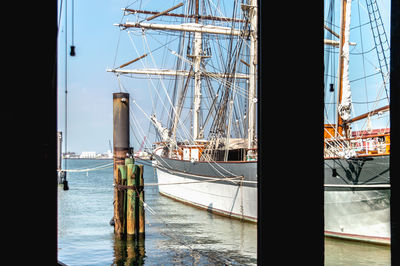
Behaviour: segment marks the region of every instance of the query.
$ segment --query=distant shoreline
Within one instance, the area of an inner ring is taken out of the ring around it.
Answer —
[[[62,158],[65,159],[80,160],[111,160],[112,162],[113,158]],[[136,160],[139,161],[152,161],[148,159],[137,158],[133,158],[135,159],[136,162]]]
[[[81,160],[113,160],[113,158],[62,158],[64,159],[68,159]]]

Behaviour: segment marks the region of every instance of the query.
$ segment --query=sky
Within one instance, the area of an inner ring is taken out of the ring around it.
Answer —
[[[366,1],[357,0],[353,0],[351,8],[350,41],[357,44],[349,48],[350,53],[349,66],[349,77],[352,96],[353,108],[352,116],[363,114],[371,110],[387,105],[388,101],[382,99],[386,98],[386,94],[382,89],[382,76],[378,71],[379,67],[376,50],[371,50],[375,45],[373,41],[372,34],[370,30],[369,18],[367,8]],[[337,96],[336,93],[329,92],[329,83],[334,83],[337,93],[337,79],[338,53],[338,48],[333,48],[326,45],[324,51],[331,50],[335,56],[330,58],[330,63],[325,65],[326,73],[331,76],[324,80],[327,84],[325,91],[325,102],[334,102]],[[386,35],[390,45],[390,1],[378,0],[379,9],[385,28]],[[372,119],[372,128],[384,128],[389,127],[389,112],[381,116],[374,116]],[[330,26],[335,32],[340,33],[340,1],[335,1],[336,11],[334,15],[333,26]],[[329,113],[328,118],[324,123],[335,123],[334,115],[336,117],[334,105],[326,105]],[[365,130],[367,125],[365,119],[352,124],[352,130]],[[326,21],[328,16],[328,11],[324,14],[325,23],[330,24]],[[328,3],[325,3],[325,10],[328,10]],[[364,61],[360,53],[365,53]],[[364,81],[361,77],[370,76]],[[328,31],[324,30],[325,38]],[[333,71],[327,71],[330,67]],[[367,100],[370,104],[364,104]],[[337,38],[332,37],[335,41]]]
[[[123,16],[122,8],[136,1],[128,0],[73,0],[59,0],[59,9],[62,2],[62,8],[58,40],[58,130],[63,131],[65,142],[65,68],[67,64],[68,113],[67,150],[78,153],[85,151],[106,152],[109,148],[109,141],[112,146],[112,93],[120,91],[117,79],[113,74],[105,71],[114,66],[117,45],[127,56],[121,59],[120,51],[116,66],[137,57],[127,39],[123,41],[119,28],[112,24],[120,22]],[[148,1],[144,0],[141,8],[156,11],[161,11],[165,9],[165,1],[157,1],[161,6],[150,6]],[[382,11],[382,16],[386,18],[385,23],[389,24],[390,1],[383,1],[379,0],[378,3],[383,3],[387,9]],[[68,20],[67,31],[68,35],[67,44],[67,60],[65,60],[65,8],[67,4]],[[137,88],[135,97],[141,102],[151,104],[139,91],[144,88]],[[72,30],[76,49],[76,57],[69,56],[69,47],[72,43]],[[71,7],[74,2],[74,27],[72,27]],[[168,7],[175,5],[181,1],[170,1]],[[357,5],[359,1],[352,1],[353,5]],[[135,140],[135,150],[139,148]],[[390,34],[390,27],[385,30]],[[361,7],[360,12],[366,11]],[[63,152],[65,146],[63,142]]]
[[[62,8],[58,40],[58,130],[63,132],[63,152],[65,152],[65,86],[67,85],[67,150],[78,154],[84,151],[94,151],[100,153],[105,152],[110,149],[109,142],[113,142],[112,119],[112,93],[120,91],[119,83],[114,74],[105,70],[116,66],[138,57],[125,33],[120,34],[120,29],[112,24],[121,22],[123,15],[121,8],[129,6],[133,3],[141,1],[123,0],[74,0],[74,26],[72,26],[72,14],[71,9],[73,0],[59,0],[59,10],[62,2]],[[130,96],[140,103],[148,106],[152,104],[145,94],[141,93],[149,84],[139,80],[142,86],[137,85]],[[165,1],[149,1],[143,0],[141,8],[154,11],[162,11],[166,9]],[[67,36],[67,61],[65,54],[65,5],[68,13]],[[69,55],[73,32],[73,43],[77,55],[73,57]],[[131,135],[130,141],[137,151],[140,145]],[[168,8],[183,1],[171,0],[168,4]],[[142,116],[138,118],[139,123],[149,122]],[[67,84],[65,80],[65,72],[67,68]],[[152,128],[153,136],[156,131]],[[118,53],[116,58],[117,46]],[[182,11],[178,9],[178,13]]]
[[[71,13],[72,0],[63,0],[63,8],[58,40],[59,45],[58,50],[58,129],[64,132],[65,98],[65,9],[66,2],[68,7],[68,20],[67,31],[68,35],[67,82],[68,95],[67,100],[67,125],[68,151],[79,153],[86,151],[106,152],[109,148],[109,140],[112,144],[112,93],[119,91],[114,75],[106,72],[107,68],[112,67],[120,29],[112,25],[121,21],[122,13],[121,8],[127,5],[127,0],[74,0],[74,44],[76,48],[76,57],[69,56],[69,47],[72,43],[72,22]]]

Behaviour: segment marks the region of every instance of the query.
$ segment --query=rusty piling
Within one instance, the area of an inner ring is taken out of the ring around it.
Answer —
[[[124,204],[124,190],[120,189],[119,185],[123,185],[121,173],[118,168],[119,165],[125,165],[125,160],[129,151],[129,93],[113,93],[113,149],[114,163],[113,167],[114,195],[114,233],[118,236],[124,235],[124,224],[123,220]]]

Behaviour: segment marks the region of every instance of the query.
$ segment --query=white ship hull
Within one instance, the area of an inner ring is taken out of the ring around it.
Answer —
[[[390,244],[390,190],[369,190],[367,191],[325,191],[325,206],[325,235],[330,236],[376,243],[383,244]]]
[[[325,159],[325,166],[324,217],[325,231],[326,236],[384,244],[390,244],[390,183],[389,156],[373,156],[369,157],[348,159]]]
[[[251,222],[257,222],[257,187],[250,187],[237,184],[229,181],[219,182],[204,182],[189,176],[178,175],[169,173],[168,171],[157,168],[157,172],[160,194],[174,199],[179,201],[217,214]],[[173,183],[177,185],[164,185],[162,184]]]

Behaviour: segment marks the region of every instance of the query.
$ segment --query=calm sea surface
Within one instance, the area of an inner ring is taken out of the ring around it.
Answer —
[[[145,239],[140,241],[127,241],[114,238],[113,228],[109,223],[113,215],[113,185],[112,168],[107,168],[94,171],[73,173],[68,173],[67,178],[69,187],[69,191],[64,191],[61,185],[58,189],[58,260],[68,265],[135,265],[139,264],[156,265],[201,265],[205,264],[224,265],[255,265],[257,261],[257,225],[242,222],[222,217],[182,204],[160,195],[157,187],[145,187],[145,201],[152,209],[154,214],[147,210],[145,215],[146,229]],[[85,169],[107,164],[113,161],[93,160],[68,160],[67,169]],[[144,165],[144,183],[157,183],[153,167]]]
[[[324,259],[327,266],[331,266],[335,265],[340,266],[350,265],[354,266],[361,265],[365,266],[370,265],[377,265],[382,266],[391,265],[391,255],[390,246],[377,245],[373,244],[363,243],[352,241],[347,241],[331,238],[325,237],[325,255]]]
[[[69,191],[64,191],[61,185],[58,189],[58,259],[68,265],[135,265],[139,264],[156,265],[255,265],[257,261],[257,225],[245,223],[219,216],[182,204],[160,195],[157,187],[145,187],[145,202],[152,208],[154,215],[146,209],[146,234],[144,240],[134,242],[114,238],[113,228],[109,223],[113,215],[113,185],[112,168],[107,168],[94,171],[74,173],[68,173],[67,179],[69,187]],[[325,238],[325,265],[390,265],[390,247],[382,246]],[[112,163],[112,161],[92,160],[68,160],[67,169],[85,169]],[[144,177],[145,183],[156,183],[157,179],[154,175],[154,169],[150,166],[144,165]]]

